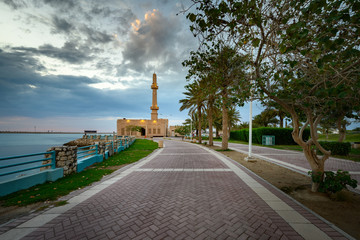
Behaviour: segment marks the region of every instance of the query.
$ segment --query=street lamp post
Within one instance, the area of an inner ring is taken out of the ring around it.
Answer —
[[[253,81],[253,72],[251,67],[251,79],[250,81],[251,85],[250,94],[250,98],[249,121],[249,148],[248,157],[245,158],[245,160],[251,162],[255,162],[256,160],[252,155],[252,109],[253,91],[253,85],[252,87]],[[253,55],[253,47],[251,47],[251,58]]]

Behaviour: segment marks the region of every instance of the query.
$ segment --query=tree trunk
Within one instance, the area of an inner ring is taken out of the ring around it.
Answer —
[[[198,137],[198,141],[201,145],[202,141],[201,130],[201,107],[198,107],[198,122],[199,120],[198,125],[198,133],[199,131]]]
[[[222,114],[222,124],[223,122],[222,130],[223,134],[222,141],[222,150],[224,150],[228,149],[228,109],[226,103],[227,97],[227,93],[225,92],[221,95],[223,95]]]
[[[317,175],[318,180],[314,182],[312,178],[311,192],[318,192],[318,187],[319,189],[320,182],[322,182],[324,177],[324,164],[325,160],[323,159],[319,159],[316,154],[315,150],[312,150],[311,147],[312,143],[311,145],[307,145],[303,150],[305,156],[311,167],[313,174]]]
[[[280,128],[283,128],[283,122],[284,120],[282,114],[279,114],[279,120],[280,118],[279,124]]]
[[[343,123],[344,119],[344,116],[340,116],[337,120],[337,127],[339,131],[339,135],[338,142],[343,142],[345,140],[346,134],[346,124]]]
[[[213,146],[213,121],[212,110],[212,106],[209,106],[208,109],[208,114],[209,130],[209,146]]]
[[[219,129],[217,127],[216,130],[216,138],[219,138],[220,137],[219,133]]]

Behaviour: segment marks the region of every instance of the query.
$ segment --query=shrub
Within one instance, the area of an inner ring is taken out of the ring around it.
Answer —
[[[350,174],[346,171],[338,170],[335,174],[331,171],[325,171],[324,174],[325,176],[323,181],[321,183],[321,176],[322,176],[321,172],[315,173],[314,175],[313,171],[309,171],[308,174],[312,176],[312,181],[316,183],[320,183],[318,191],[321,192],[331,193],[335,193],[340,191],[343,189],[347,189],[346,185],[348,185],[354,188],[358,187],[357,186],[357,180],[351,178]]]
[[[296,144],[293,139],[291,134],[293,130],[294,129],[288,128],[275,128],[263,127],[261,128],[254,128],[253,131],[253,142],[259,144],[263,143],[262,142],[262,136],[265,135],[274,135],[275,137],[275,144],[278,145],[296,145]],[[242,130],[235,131],[231,131],[230,135],[230,139],[235,140],[245,141],[248,142],[249,136],[249,129],[240,129]],[[305,129],[303,136],[304,141],[308,140],[308,139],[310,135],[310,131],[309,129]]]
[[[331,155],[338,155],[345,156],[349,155],[349,154],[351,150],[351,144],[348,142],[333,142],[319,141],[320,144],[324,149],[329,150],[331,151]]]

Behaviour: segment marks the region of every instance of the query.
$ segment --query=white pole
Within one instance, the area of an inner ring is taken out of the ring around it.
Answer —
[[[253,85],[252,87],[253,81],[253,70],[251,67],[251,77],[250,84],[251,82],[250,97],[250,101],[249,118],[249,150],[248,157],[245,158],[246,161],[256,161],[252,156],[252,109],[253,91]],[[251,47],[251,58],[253,55],[253,47]]]
[[[252,156],[252,89],[250,90],[251,92],[250,102],[249,119],[249,150],[248,157],[251,158]]]

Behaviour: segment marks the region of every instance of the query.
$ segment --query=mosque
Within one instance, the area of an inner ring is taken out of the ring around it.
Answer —
[[[158,119],[158,112],[159,108],[157,104],[157,92],[158,88],[157,81],[157,77],[155,73],[153,75],[153,81],[151,86],[152,92],[152,106],[150,107],[151,111],[151,120],[147,119],[127,119],[125,118],[117,120],[117,134],[121,136],[128,135],[126,136],[147,137],[164,137],[168,136],[168,119]],[[134,127],[140,127],[140,131],[134,130]]]

